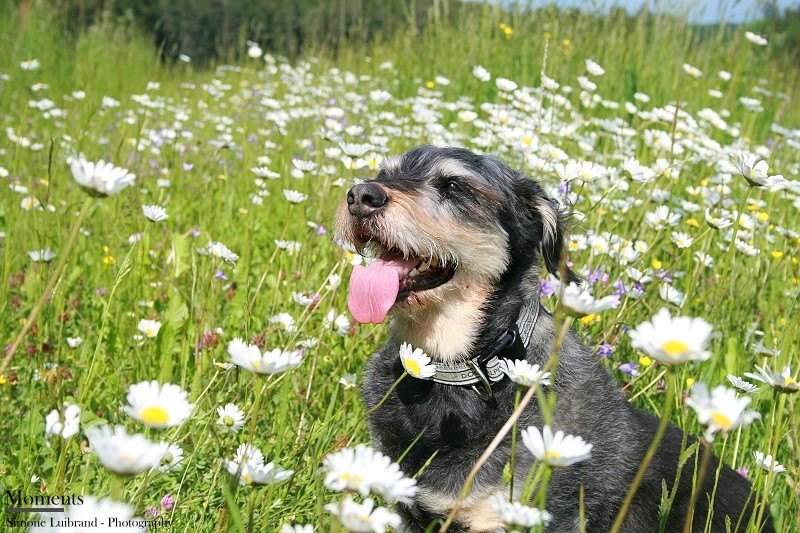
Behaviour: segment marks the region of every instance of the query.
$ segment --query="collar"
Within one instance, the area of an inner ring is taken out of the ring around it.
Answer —
[[[505,376],[502,370],[501,359],[521,359],[525,357],[531,337],[539,316],[540,306],[538,298],[534,298],[524,303],[517,320],[512,326],[505,330],[486,352],[474,358],[461,362],[445,364],[431,363],[436,366],[436,373],[432,378],[435,383],[457,386],[473,386],[477,384],[482,384],[488,397],[492,396],[491,384],[501,381]],[[477,387],[473,387],[482,396]]]

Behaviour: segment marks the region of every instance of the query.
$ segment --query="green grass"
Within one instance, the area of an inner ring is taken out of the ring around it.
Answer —
[[[337,381],[348,372],[360,374],[369,355],[382,343],[388,328],[354,325],[342,336],[324,324],[328,312],[345,313],[349,258],[332,239],[334,210],[346,191],[335,181],[371,174],[371,169],[349,170],[323,152],[337,145],[320,138],[321,119],[315,114],[334,98],[351,124],[385,137],[387,154],[447,136],[420,127],[421,112],[409,99],[420,95],[440,114],[434,120],[469,148],[481,129],[458,118],[456,110],[436,104],[466,97],[482,120],[492,122],[480,103],[505,103],[493,82],[481,83],[470,74],[475,63],[526,86],[538,87],[546,49],[546,75],[575,89],[567,98],[586,120],[622,117],[634,131],[629,152],[647,166],[664,157],[681,175],[608,195],[588,184],[575,209],[588,215],[575,232],[604,231],[648,243],[648,251],[631,264],[643,270],[659,262],[688,298],[681,314],[706,318],[716,329],[711,360],[677,368],[679,384],[690,378],[716,386],[761,364],[798,371],[798,239],[776,234],[776,227],[798,232],[797,193],[752,190],[748,209],[769,219],[756,224],[752,244],[762,252],[754,258],[721,250],[721,233],[706,230],[702,210],[684,215],[675,230],[688,232],[696,242],[685,252],[670,243],[669,232],[655,232],[642,219],[662,201],[650,197],[654,186],[672,192],[671,209],[690,199],[685,187],[704,185],[716,172],[706,161],[645,146],[643,131],[652,127],[677,140],[689,134],[609,108],[581,109],[576,77],[584,73],[584,58],[595,59],[608,73],[595,80],[604,99],[623,103],[642,90],[653,99],[642,110],[680,100],[680,108],[696,117],[701,108],[730,109],[729,123],[739,123],[743,147],[774,143],[769,159],[774,172],[797,179],[799,151],[769,129],[774,121],[790,129],[800,125],[798,72],[780,52],[780,35],[762,49],[745,42],[742,29],[724,29],[707,35],[676,20],[658,17],[626,20],[549,12],[530,17],[485,7],[479,14],[464,9],[458,27],[442,26],[417,35],[399,31],[380,43],[355,43],[335,56],[322,48],[293,64],[278,61],[275,73],[265,73],[261,59],[230,69],[196,72],[184,65],[164,66],[138,31],[104,23],[75,38],[60,33],[48,15],[33,9],[25,18],[4,7],[0,16],[0,71],[11,78],[0,82],[2,126],[42,147],[36,151],[4,135],[0,138],[0,164],[29,194],[3,193],[0,202],[3,259],[0,289],[0,346],[13,344],[60,261],[85,195],[75,184],[65,160],[72,153],[109,160],[136,173],[137,183],[117,196],[93,201],[59,281],[0,381],[0,489],[108,495],[113,477],[87,452],[83,433],[66,441],[44,438],[44,416],[67,400],[81,406],[83,429],[104,421],[181,445],[186,455],[181,470],[126,478],[121,495],[141,515],[169,492],[178,503],[169,516],[175,530],[278,530],[285,522],[317,524],[325,531],[335,524],[321,506],[340,497],[324,488],[318,471],[323,455],[344,442],[369,442],[357,389],[345,390]],[[797,397],[762,390],[752,402],[763,418],[741,432],[718,438],[713,448],[730,464],[749,467],[761,493],[765,479],[757,473],[751,451],[773,452],[788,471],[771,479],[768,500],[779,531],[798,530]],[[644,296],[577,327],[589,345],[614,344],[614,354],[605,363],[639,407],[661,413],[665,394],[652,382],[663,369],[652,364],[635,380],[619,371],[620,364],[640,361],[624,330],[650,318],[664,304],[653,281]],[[192,417],[179,428],[148,431],[122,411],[129,385],[149,379],[180,384],[197,404]],[[256,339],[265,348],[292,348],[302,339],[317,339],[299,368],[270,379],[235,368],[224,372],[211,361],[227,361],[226,345],[233,338]],[[289,481],[272,487],[238,487],[220,465],[246,440],[261,448],[267,458],[297,472]],[[545,111],[517,124],[526,136],[560,147],[572,157],[618,168],[620,150],[611,137],[601,137],[592,152],[583,152],[576,137],[538,131],[534,125],[568,115],[547,103]],[[552,188],[559,182],[553,173],[537,170],[522,155],[526,146],[497,137],[481,150],[495,152]],[[569,255],[580,271],[602,266],[610,281],[596,284],[595,294],[606,295],[626,270],[617,260],[585,250]],[[248,196],[258,190],[250,170],[264,154],[281,178],[265,182],[270,194],[259,207]],[[216,408],[232,401],[247,413],[241,433],[224,433],[216,423]],[[232,269],[195,252],[210,240],[221,241],[241,257]],[[280,127],[265,118],[265,95],[290,108],[308,109]],[[671,420],[697,437],[704,431],[679,396]],[[156,339],[134,340],[141,318],[155,318],[164,324]],[[782,351],[772,361],[752,353],[754,329],[764,331],[763,342]],[[141,217],[141,204],[165,205],[170,219],[153,225]],[[49,119],[28,104],[47,96],[68,115]],[[293,157],[315,161],[321,169],[298,179],[291,177]],[[26,252],[48,247],[59,255],[50,264],[33,264]],[[323,296],[312,310],[293,303],[292,291]],[[286,311],[296,319],[298,332],[287,332],[269,318]],[[748,194],[742,177],[735,176],[729,198],[738,206]],[[129,96],[144,93],[150,81],[162,84],[148,93],[158,106],[137,105]],[[764,110],[754,114],[741,108],[739,96],[762,98]],[[283,200],[283,188],[309,193],[308,201],[294,206]],[[609,202],[628,197],[644,201],[623,215]],[[368,99],[372,89],[388,90],[395,99],[381,107]],[[697,249],[712,255],[715,266],[703,270],[691,259]],[[302,246],[293,256],[275,246],[275,239],[297,240]],[[787,93],[792,102],[752,91],[762,77],[769,91]],[[30,195],[54,210],[23,210],[20,201]],[[706,127],[710,137],[728,148],[734,138]],[[42,63],[38,71],[22,71],[18,63],[35,57]],[[681,71],[686,61],[705,73],[696,80]],[[101,109],[104,95],[121,101],[120,108]],[[219,327],[219,339],[198,349],[201,340]],[[63,98],[78,89],[87,93],[82,102]],[[179,137],[156,140],[164,128],[172,128]],[[327,288],[330,273],[341,275],[342,285]],[[85,340],[77,350],[67,347],[67,336]],[[600,131],[597,123],[580,127],[582,135]],[[706,94],[715,87],[726,93],[720,101]],[[716,77],[720,69],[733,73],[731,83]],[[513,29],[509,39],[497,26],[503,21]],[[47,90],[32,92],[32,83],[49,83]],[[169,189],[156,185],[159,178],[172,180]],[[141,242],[129,244],[129,236],[142,232]],[[321,236],[310,222],[328,229]],[[214,277],[219,267],[228,279]],[[379,68],[390,60],[394,70]]]

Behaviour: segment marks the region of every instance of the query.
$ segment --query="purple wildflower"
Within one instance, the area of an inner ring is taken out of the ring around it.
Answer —
[[[102,287],[97,289],[96,288],[95,295],[102,298],[102,297],[106,296],[107,292],[106,288]]]
[[[227,281],[228,279],[223,270],[219,269],[217,269],[217,270],[214,277],[217,279],[225,280]]]
[[[616,281],[612,284],[614,291],[614,292],[617,296],[621,296],[625,295],[627,291],[626,290],[624,282],[620,279]]]
[[[148,518],[153,518],[157,517],[160,513],[160,510],[154,507],[149,507],[145,512],[145,516]]]
[[[749,471],[748,467],[744,466],[738,468],[734,471],[740,475],[745,478],[747,478],[749,473]]]
[[[546,279],[542,279],[541,282],[540,296],[552,296],[555,291],[555,286]]]
[[[620,365],[619,370],[625,373],[635,377],[641,374],[637,370],[638,365],[631,362]]]
[[[586,278],[589,283],[594,284],[601,280],[603,271],[603,267],[601,266],[596,269],[589,272]]]
[[[184,163],[183,162],[182,167],[184,171],[189,171],[193,169],[194,165],[194,163]]]
[[[327,234],[327,230],[324,226],[320,225],[318,225],[316,229],[317,236],[318,235],[323,235]]]
[[[161,506],[164,510],[169,511],[174,510],[175,500],[171,494],[165,494],[161,501]]]
[[[596,355],[601,357],[610,358],[613,352],[613,349],[611,345],[607,343],[602,344],[597,346]]]

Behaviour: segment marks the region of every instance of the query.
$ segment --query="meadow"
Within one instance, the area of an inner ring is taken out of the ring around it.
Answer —
[[[797,62],[781,49],[781,35],[751,35],[739,26],[700,30],[672,17],[604,17],[547,11],[532,16],[488,6],[420,33],[402,32],[376,42],[356,42],[335,52],[320,47],[290,60],[243,41],[238,57],[195,69],[190,57],[167,65],[140,32],[110,20],[76,36],[59,31],[44,7],[22,15],[7,2],[0,15],[0,179],[0,247],[3,253],[0,287],[0,462],[1,522],[36,518],[8,513],[8,490],[31,496],[76,494],[123,502],[97,512],[120,517],[147,517],[174,531],[280,531],[285,525],[310,525],[318,531],[341,530],[342,497],[327,455],[370,442],[358,389],[366,360],[386,338],[388,327],[357,324],[347,312],[347,285],[352,266],[369,261],[343,246],[334,237],[333,214],[354,180],[375,175],[382,159],[421,144],[461,146],[495,155],[534,178],[574,213],[567,257],[594,298],[617,296],[614,308],[577,317],[574,326],[634,404],[658,415],[669,405],[671,421],[695,437],[713,436],[713,452],[753,482],[759,510],[769,506],[778,532],[800,530],[800,467],[798,418],[800,255],[800,118]],[[706,360],[666,366],[633,345],[630,332],[665,307],[674,315],[705,319],[713,328]],[[729,375],[740,377],[735,398],[760,415],[746,426],[709,428],[686,401],[698,383],[735,389]],[[135,181],[114,194],[100,195],[75,181],[100,159],[135,175]],[[373,523],[391,523],[393,496],[377,489],[350,493],[386,508]],[[140,436],[125,445],[102,432],[110,425]],[[543,305],[557,308],[552,281],[543,279]],[[753,452],[768,454],[784,468],[764,468]],[[151,448],[156,461],[120,457]],[[151,406],[161,383],[177,385],[160,391],[165,403]],[[255,447],[263,453],[263,464],[250,464]],[[253,366],[252,350],[270,354]]]

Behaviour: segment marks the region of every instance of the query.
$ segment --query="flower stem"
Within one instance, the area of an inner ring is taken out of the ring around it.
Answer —
[[[53,272],[43,293],[32,309],[22,329],[4,357],[0,366],[0,376],[4,373],[14,356],[16,351],[26,335],[33,325],[45,302],[51,297],[53,290],[61,275],[65,267],[71,250],[74,245],[78,233],[82,223],[94,202],[92,198],[86,198],[80,212],[71,229],[66,246],[61,252],[61,257],[57,266]]]
[[[110,499],[120,502],[122,501],[122,497],[124,486],[124,478],[121,476],[116,474],[112,474],[111,480],[110,491]]]
[[[667,388],[665,405],[658,428],[632,483],[611,530],[612,533],[618,533],[622,526],[633,499],[650,463],[652,460],[665,432],[668,423],[674,400],[675,391],[678,387],[675,377],[674,371],[669,372],[673,378]]]
[[[512,438],[510,462],[509,502],[514,502],[514,487],[515,465],[515,457],[517,434],[517,421],[515,420],[512,430]],[[521,388],[517,387],[515,402],[515,410],[518,408],[521,396]]]
[[[699,496],[702,491],[703,484],[710,460],[712,454],[711,445],[708,441],[702,440],[704,453],[696,480],[696,483],[693,491],[688,510],[686,514],[686,520],[684,526],[684,533],[691,533],[692,529],[693,516],[696,503]],[[709,513],[713,511],[712,503],[709,507]]]

